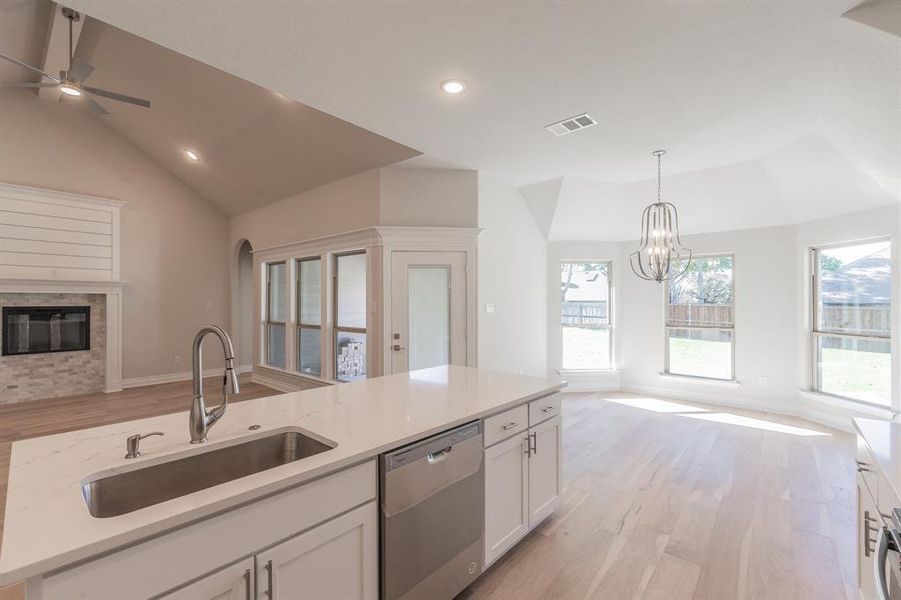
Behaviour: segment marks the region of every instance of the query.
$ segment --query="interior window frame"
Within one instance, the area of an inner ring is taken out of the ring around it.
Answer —
[[[271,305],[272,292],[271,271],[272,267],[280,265],[284,266],[285,270],[285,277],[288,277],[288,260],[278,260],[264,263],[265,269],[265,300],[264,323],[264,364],[268,367],[279,369],[284,369],[288,367],[287,363],[288,359],[287,347],[285,348],[285,364],[281,366],[272,363],[270,354],[271,328],[272,324],[281,325],[284,327],[287,346],[288,332],[288,318],[289,308],[288,298],[283,298],[286,308],[285,321],[272,320]],[[289,294],[287,284],[286,287],[286,294]]]
[[[691,326],[687,325],[670,325],[669,315],[671,280],[666,281],[664,287],[664,364],[663,375],[717,382],[736,383],[736,330],[737,298],[735,281],[736,261],[734,252],[716,252],[716,253],[693,254],[692,260],[719,258],[731,258],[731,286],[732,304],[731,325],[727,327],[700,325]],[[670,339],[671,330],[705,330],[709,331],[730,332],[730,377],[724,378],[671,372]]]
[[[561,321],[559,325],[561,333],[560,344],[560,362],[561,372],[570,373],[596,373],[616,370],[614,354],[614,294],[613,259],[560,259],[560,266],[567,264],[585,264],[590,263],[594,264],[603,263],[607,265],[607,295],[608,299],[607,308],[607,324],[600,328],[608,330],[608,366],[600,368],[580,369],[564,368],[564,350],[562,314],[558,313]]]
[[[319,293],[319,323],[315,324],[303,322],[302,315],[301,271],[303,262],[310,262],[319,261],[320,267],[320,283],[322,279],[323,255],[316,254],[295,258],[295,284],[294,288],[296,310],[295,321],[296,336],[294,342],[297,349],[296,353],[294,370],[302,376],[322,377],[323,372],[322,337],[324,305],[323,300],[323,289]],[[318,373],[306,372],[301,370],[300,342],[303,330],[318,330],[320,334],[320,342],[318,350],[320,367]]]
[[[823,390],[819,356],[819,340],[824,337],[836,337],[867,341],[880,341],[889,343],[891,363],[894,359],[894,348],[892,342],[891,328],[888,334],[882,335],[864,334],[822,327],[821,295],[822,289],[819,269],[821,252],[836,249],[885,242],[889,244],[892,271],[894,267],[894,249],[891,237],[879,237],[866,239],[823,244],[809,247],[810,293],[810,363],[811,392],[869,406],[894,409],[895,403],[895,393],[896,379],[894,368],[890,369],[890,390],[888,403],[879,403]],[[890,301],[890,310],[895,311],[893,297]]]
[[[370,378],[369,367],[369,344],[368,327],[357,327],[343,326],[339,324],[338,300],[339,296],[338,289],[339,269],[338,265],[340,258],[355,255],[362,255],[366,257],[367,263],[364,273],[367,298],[364,317],[368,326],[368,304],[369,286],[368,275],[369,271],[368,258],[368,253],[366,249],[357,249],[338,252],[332,254],[332,314],[334,315],[331,336],[332,343],[331,360],[333,364],[332,372],[335,380],[345,382],[338,375],[338,338],[341,333],[348,333],[366,336],[365,340],[366,352],[365,379]]]

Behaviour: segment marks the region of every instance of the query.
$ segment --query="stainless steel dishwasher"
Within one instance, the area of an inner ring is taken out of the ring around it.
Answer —
[[[482,570],[484,514],[483,450],[481,422],[473,422],[382,455],[380,462],[381,534],[381,578],[382,600],[450,600],[478,577]]]

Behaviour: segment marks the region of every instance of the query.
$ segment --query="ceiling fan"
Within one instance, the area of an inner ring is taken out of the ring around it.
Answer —
[[[148,108],[152,105],[150,101],[102,89],[84,85],[84,81],[93,73],[94,67],[87,63],[73,58],[73,23],[81,19],[81,15],[73,9],[63,7],[60,12],[68,21],[69,49],[69,69],[60,72],[58,77],[46,73],[34,66],[7,55],[0,53],[0,58],[39,74],[43,77],[49,79],[53,83],[43,82],[34,83],[28,82],[12,82],[0,83],[0,88],[57,88],[61,91],[60,101],[66,96],[73,97],[80,97],[90,111],[98,115],[108,114],[108,111],[90,96],[97,96]]]

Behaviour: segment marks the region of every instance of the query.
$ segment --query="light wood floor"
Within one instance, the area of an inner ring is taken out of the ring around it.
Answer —
[[[856,600],[854,438],[798,421],[752,413],[652,400],[627,395],[567,394],[564,404],[565,491],[560,509],[459,597],[463,600],[596,599],[687,600]],[[20,438],[188,409],[190,385],[179,383],[112,394],[0,407],[0,516],[8,468],[9,442]],[[241,398],[247,399],[272,393],[268,388],[243,383]],[[0,590],[0,600],[22,600],[21,586]],[[739,425],[719,422],[737,415],[750,419]],[[782,424],[798,428],[787,432],[769,430]]]
[[[710,407],[707,413],[681,403],[661,403],[622,394],[607,396],[628,404],[609,401],[599,394],[567,394],[564,406],[565,491],[560,509],[460,596],[459,600],[553,599],[732,600],[856,600],[854,437],[797,421],[750,413],[741,414],[761,420],[735,425],[706,419],[730,418],[739,413]],[[772,424],[790,424],[804,429],[790,433],[753,428]],[[827,435],[807,436],[805,429]]]
[[[0,405],[0,540],[2,533],[11,444],[16,440],[170,413],[184,411],[187,426],[187,412],[192,404],[192,382],[179,382],[129,389],[122,392],[107,394],[90,394],[4,405]],[[242,375],[241,380],[241,393],[229,400],[237,402],[272,395],[279,392],[262,385],[251,383]],[[24,596],[21,584],[0,588],[0,600],[21,600]],[[206,390],[218,390],[222,377],[205,379]],[[209,403],[218,403],[218,394],[214,392],[208,395]]]

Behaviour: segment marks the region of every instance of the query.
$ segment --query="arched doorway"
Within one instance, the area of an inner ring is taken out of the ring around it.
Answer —
[[[243,370],[248,369],[253,365],[254,302],[253,267],[252,246],[248,240],[243,240],[238,249],[236,269],[236,287],[234,296],[236,300],[235,325],[236,330],[235,335],[236,351],[239,367]]]

